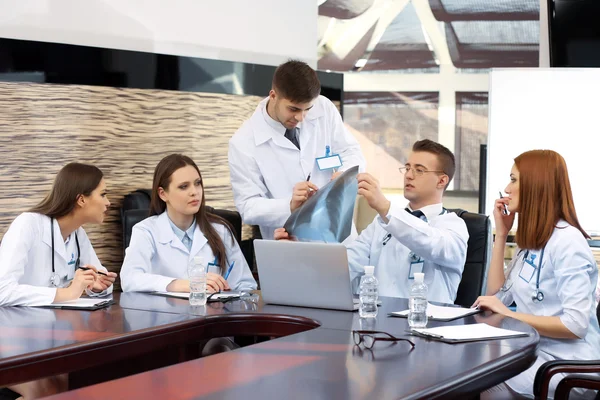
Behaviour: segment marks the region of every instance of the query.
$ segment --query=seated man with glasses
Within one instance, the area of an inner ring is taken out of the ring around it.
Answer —
[[[454,303],[466,259],[467,242],[469,237],[465,222],[454,213],[449,212],[442,206],[442,197],[455,172],[455,158],[450,150],[438,143],[425,139],[415,143],[405,166],[399,169],[404,173],[404,196],[409,202],[407,209],[391,203],[384,195],[376,178],[367,173],[358,174],[358,192],[378,214],[370,225],[361,232],[357,239],[347,245],[350,272],[357,290],[359,277],[364,273],[364,265],[375,265],[375,275],[379,281],[379,296],[408,298],[415,272],[423,272],[429,289],[428,300],[449,303]],[[275,230],[275,239],[285,239],[289,237],[284,228]]]

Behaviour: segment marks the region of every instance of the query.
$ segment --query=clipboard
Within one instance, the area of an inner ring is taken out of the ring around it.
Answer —
[[[226,302],[232,300],[237,299],[241,297],[241,291],[225,291],[223,292],[216,292],[211,294],[207,293],[207,303],[220,302]],[[150,292],[150,294],[162,296],[167,297],[171,297],[183,299],[189,299],[190,293],[180,292],[162,292],[158,291],[156,292]]]
[[[98,301],[94,302],[84,303],[74,301],[72,302],[64,302],[39,306],[39,307],[43,308],[56,309],[79,310],[88,311],[95,311],[101,309],[106,308],[115,303],[113,299],[106,300]],[[77,299],[80,300],[93,300],[91,299]]]
[[[479,308],[469,308],[445,306],[439,306],[429,303],[428,304],[428,320],[443,322],[447,322],[463,318],[482,312]],[[387,315],[390,317],[408,318],[409,310],[406,310],[398,312],[392,312]]]
[[[417,329],[413,329],[408,331],[411,335],[452,344],[491,340],[497,340],[522,337],[526,337],[531,334],[527,333],[494,327],[483,323],[473,324],[453,326],[445,326],[433,328]]]

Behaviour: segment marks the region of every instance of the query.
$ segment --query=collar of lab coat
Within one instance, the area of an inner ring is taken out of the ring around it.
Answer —
[[[194,235],[191,250],[190,252],[176,235],[170,225],[168,216],[166,210],[157,218],[158,232],[158,241],[163,244],[169,243],[172,247],[179,249],[186,253],[188,253],[192,256],[196,255],[207,242],[206,238],[200,229],[199,224],[195,223]]]
[[[270,118],[266,112],[266,106],[269,99],[268,97],[261,101],[251,118],[251,124],[254,134],[255,145],[258,146],[271,139],[279,146],[295,150],[298,150],[293,143],[284,137],[285,129],[282,124],[283,133],[272,126],[265,118]],[[319,96],[312,109],[308,112],[304,121],[297,126],[301,133],[306,130],[307,124],[314,124],[314,120],[324,116],[323,107]]]
[[[51,228],[54,230],[54,252],[62,257],[66,261],[68,261],[65,251],[65,245],[63,240],[62,242],[62,236],[58,222],[55,219],[52,227],[51,224],[51,218],[44,215],[40,215],[42,219],[43,229],[42,239],[52,250],[52,237]]]
[[[441,203],[437,203],[439,204],[434,204],[423,207],[419,210],[424,214],[427,219],[427,221],[431,221],[441,214],[443,210],[443,204]],[[406,206],[412,211],[416,210],[412,210],[410,206]]]

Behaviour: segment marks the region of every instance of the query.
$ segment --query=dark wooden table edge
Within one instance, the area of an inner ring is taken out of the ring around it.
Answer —
[[[409,396],[401,398],[406,400],[421,399],[463,399],[476,396],[481,392],[499,384],[515,376],[524,371],[532,365],[537,358],[537,351],[539,344],[539,336],[538,332],[534,330],[535,334],[532,338],[532,342],[516,352],[497,358],[486,364],[479,366],[476,372],[449,379],[435,386]],[[513,368],[500,370],[500,368],[519,366],[524,366],[516,373],[512,373]]]
[[[103,364],[109,361],[116,361],[148,352],[148,348],[156,349],[171,345],[190,343],[189,335],[194,335],[193,341],[216,337],[237,336],[285,336],[317,328],[321,325],[318,321],[306,317],[280,314],[232,313],[222,315],[206,316],[202,318],[194,318],[123,334],[117,334],[108,338],[92,340],[21,355],[0,359],[0,386],[22,382],[74,371]],[[204,334],[210,330],[210,335]]]

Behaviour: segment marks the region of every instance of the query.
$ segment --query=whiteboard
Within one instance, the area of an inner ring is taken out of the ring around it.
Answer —
[[[495,69],[490,72],[489,105],[489,123],[487,157],[486,214],[492,215],[494,201],[499,197],[498,190],[503,192],[509,181],[510,170],[514,162],[514,158],[523,152],[535,149],[549,149],[559,152],[566,160],[578,218],[584,229],[590,234],[600,234],[600,151],[600,69],[551,68],[537,69]]]

